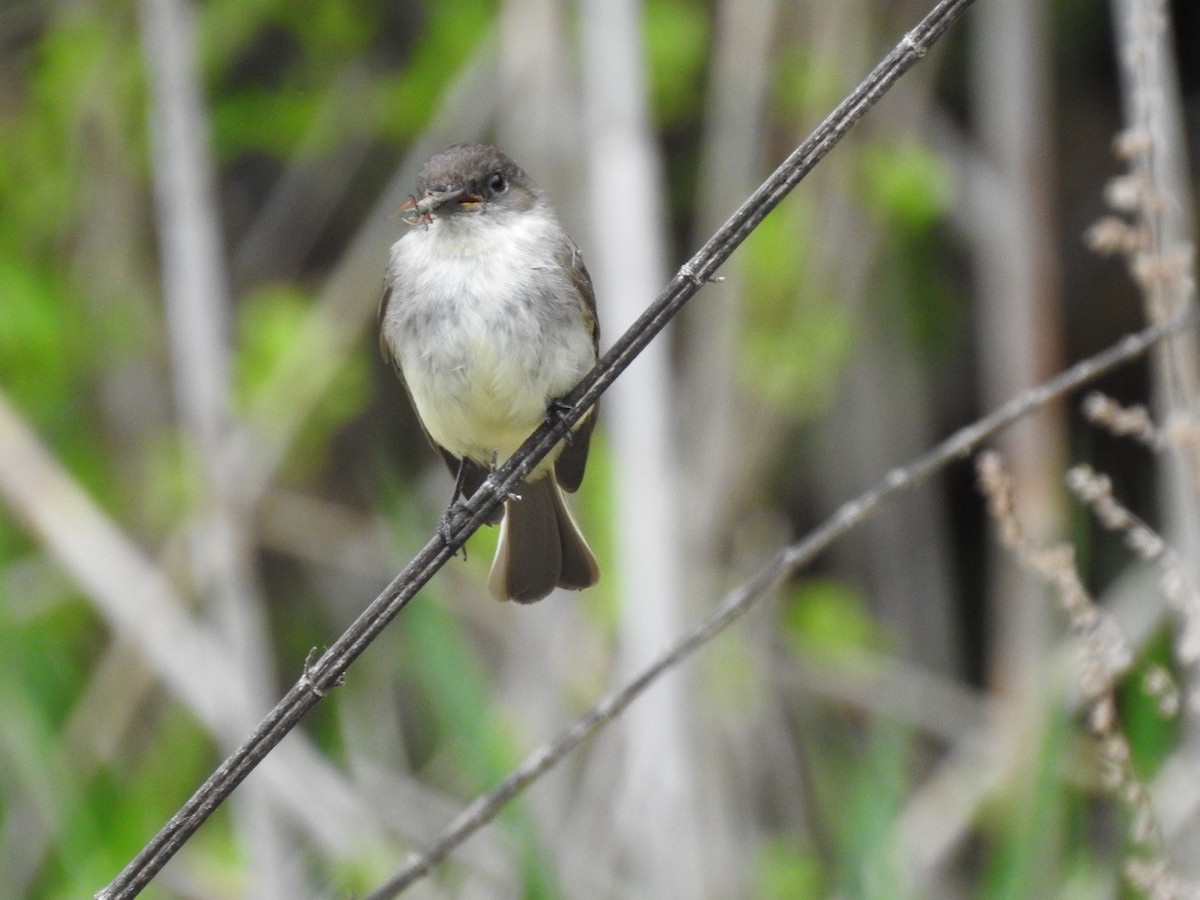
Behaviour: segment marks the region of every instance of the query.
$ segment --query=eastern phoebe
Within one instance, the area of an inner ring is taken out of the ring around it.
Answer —
[[[379,317],[381,349],[401,378],[426,434],[457,479],[451,503],[474,493],[494,465],[507,459],[554,410],[554,404],[581,380],[597,360],[598,332],[593,286],[578,250],[540,190],[514,161],[490,145],[456,144],[437,153],[422,167],[419,196],[402,207],[412,228],[391,247]],[[596,409],[592,409],[535,469],[517,495],[506,499],[497,551],[489,578],[489,589],[496,597],[526,603],[538,601],[557,587],[579,591],[599,579],[598,564],[566,506],[562,491],[574,492],[582,481]]]

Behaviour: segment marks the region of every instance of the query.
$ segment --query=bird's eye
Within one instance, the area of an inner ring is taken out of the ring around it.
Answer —
[[[491,191],[498,194],[503,192],[507,187],[507,183],[502,173],[496,172],[489,177],[488,186]]]

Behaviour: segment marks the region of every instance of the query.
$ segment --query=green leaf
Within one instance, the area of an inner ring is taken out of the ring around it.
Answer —
[[[860,593],[841,582],[830,579],[813,579],[802,582],[790,591],[785,611],[784,625],[788,639],[793,648],[806,657],[839,661],[855,658],[862,649],[880,650],[884,644],[883,637]]]
[[[902,141],[877,141],[861,149],[858,155],[859,173],[856,183],[860,185],[862,202],[887,226],[898,227],[910,232],[926,231],[945,215],[951,197],[951,182],[943,161],[929,148],[907,139]]]
[[[707,11],[698,4],[676,0],[650,0],[644,7],[644,34],[652,107],[660,125],[671,125],[684,121],[696,113],[701,104],[703,78],[708,57],[709,27]]]

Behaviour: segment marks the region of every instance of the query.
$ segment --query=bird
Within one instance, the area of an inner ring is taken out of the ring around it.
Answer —
[[[562,413],[561,400],[597,363],[599,335],[594,288],[578,247],[564,229],[545,194],[516,162],[493,146],[461,142],[433,154],[421,169],[418,193],[400,208],[410,228],[391,246],[379,310],[380,346],[405,388],[426,437],[456,478],[448,512],[478,489],[492,469],[509,458],[541,423]],[[582,482],[597,411],[593,406],[504,502],[498,545],[488,579],[489,592],[499,599],[532,604],[556,589],[581,590],[595,584],[601,575],[596,559],[566,504],[564,492],[575,492]]]

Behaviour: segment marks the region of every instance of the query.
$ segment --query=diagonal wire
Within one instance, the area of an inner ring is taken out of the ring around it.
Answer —
[[[350,665],[510,493],[515,492],[528,474],[611,384],[758,225],[909,68],[914,66],[973,0],[941,0],[933,8],[750,197],[682,268],[642,315],[604,355],[593,371],[564,399],[570,409],[538,429],[506,463],[497,469],[467,503],[452,510],[445,522],[444,535],[435,536],[328,650],[310,667],[237,750],[233,752],[109,885],[97,892],[96,900],[126,900],[137,895],[239,784],[325,694],[340,683]]]

